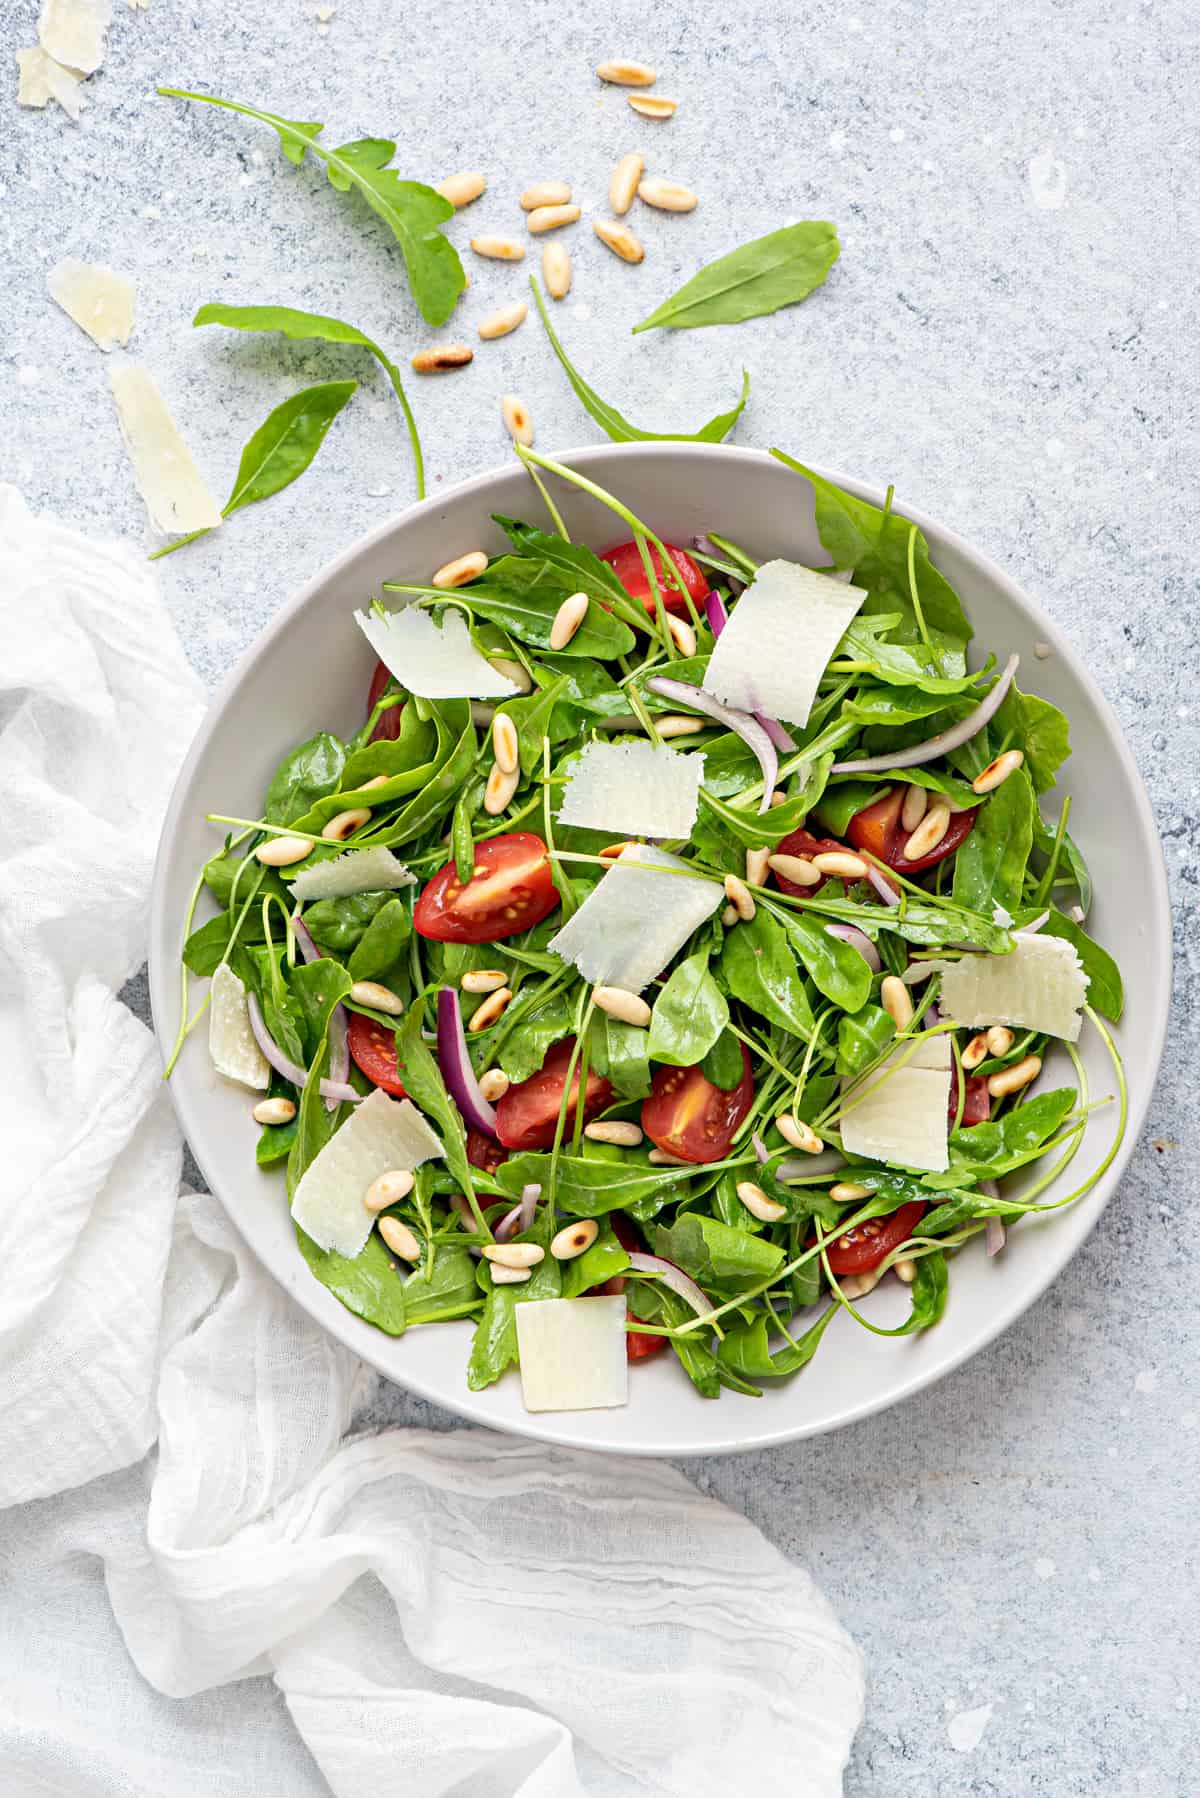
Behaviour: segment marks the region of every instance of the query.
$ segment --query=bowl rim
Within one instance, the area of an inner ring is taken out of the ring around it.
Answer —
[[[1094,707],[1128,779],[1137,811],[1156,850],[1143,874],[1155,980],[1143,1059],[1148,1075],[1144,1098],[1130,1104],[1124,1140],[1093,1191],[1094,1213],[1081,1240],[1061,1258],[1048,1255],[1026,1288],[995,1311],[975,1336],[932,1366],[915,1365],[898,1387],[847,1406],[834,1420],[749,1429],[738,1419],[728,1440],[653,1446],[644,1443],[596,1442],[567,1428],[544,1425],[539,1413],[513,1419],[485,1417],[465,1387],[461,1398],[420,1377],[402,1377],[371,1354],[373,1327],[344,1308],[331,1320],[307,1305],[302,1286],[284,1278],[258,1256],[206,1168],[202,1147],[189,1130],[185,1089],[167,1081],[180,1129],[202,1173],[251,1253],[319,1326],[389,1380],[474,1425],[557,1446],[651,1458],[744,1453],[831,1433],[895,1406],[943,1379],[988,1347],[1042,1297],[1094,1229],[1118,1188],[1143,1131],[1165,1049],[1173,975],[1172,919],[1161,834],[1139,769],[1111,706],[1068,636],[996,561],[931,515],[896,498],[894,507],[926,534],[978,568],[1066,661]],[[161,962],[172,846],[183,812],[184,794],[238,687],[301,613],[356,560],[435,508],[477,494],[513,473],[513,464],[505,461],[413,503],[354,540],[289,597],[240,655],[218,686],[176,776],[160,833],[151,887],[149,921],[149,988],[155,1035],[165,1063],[173,1044],[159,1001],[177,970],[177,955]],[[782,466],[769,452],[746,446],[655,439],[649,442],[590,444],[555,452],[555,460],[586,474],[590,463],[608,463],[614,454],[633,463],[666,455],[686,461],[728,458],[765,469]],[[812,472],[880,508],[886,490],[813,461]]]

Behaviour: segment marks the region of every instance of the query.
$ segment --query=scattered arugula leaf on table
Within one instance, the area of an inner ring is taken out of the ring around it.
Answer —
[[[802,221],[773,232],[740,247],[704,267],[633,329],[635,334],[658,327],[685,329],[741,322],[801,302],[824,282],[841,251],[835,226],[825,221]]]

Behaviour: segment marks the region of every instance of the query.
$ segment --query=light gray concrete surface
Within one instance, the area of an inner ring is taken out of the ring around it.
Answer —
[[[288,302],[353,319],[403,360],[429,337],[407,297],[398,253],[378,220],[281,158],[272,136],[244,119],[153,97],[156,82],[189,85],[329,123],[331,137],[394,134],[403,173],[433,181],[464,165],[489,172],[491,192],[452,227],[454,239],[519,224],[515,193],[533,178],[565,176],[589,213],[602,211],[612,162],[633,145],[703,196],[694,216],[637,215],[647,260],[631,270],[576,227],[576,283],[556,322],[593,384],[642,425],[689,430],[732,401],[744,363],[755,385],[737,440],[786,447],[896,486],[1000,560],[1068,630],[1117,710],[1158,807],[1177,908],[1179,975],[1174,1034],[1146,1138],[1117,1198],[1086,1248],[1033,1312],[969,1367],[889,1416],[799,1447],[688,1467],[700,1485],[747,1511],[785,1551],[807,1561],[866,1650],[871,1698],[846,1781],[851,1798],[968,1794],[1179,1798],[1197,1792],[1195,1497],[1200,1475],[1195,1281],[1196,857],[1198,601],[1195,551],[1197,200],[1194,120],[1200,44],[1190,0],[1015,0],[1015,4],[731,5],[444,4],[341,0],[324,30],[309,0],[153,0],[144,14],[120,5],[83,124],[14,109],[11,52],[33,38],[34,0],[6,0],[0,25],[0,263],[6,274],[0,333],[0,476],[74,520],[151,541],[118,436],[103,357],[45,298],[45,268],[64,255],[112,262],[138,281],[137,353],[155,372],[215,489],[225,489],[248,431],[294,386],[354,374],[364,385],[302,484],[162,564],[164,594],[198,669],[214,682],[301,580],[413,493],[401,424],[380,374],[352,353],[190,330],[193,309],[208,299]],[[810,215],[838,222],[844,257],[825,289],[805,307],[734,330],[629,337],[627,327],[711,256],[788,220]],[[524,395],[545,448],[595,439],[533,322],[452,377],[412,384],[435,488],[501,460],[500,394]],[[669,126],[641,122],[590,70],[616,53],[647,56],[681,107]],[[467,336],[484,310],[524,290],[524,270],[468,257],[473,284],[460,316]],[[373,1421],[453,1423],[391,1388],[377,1398]]]

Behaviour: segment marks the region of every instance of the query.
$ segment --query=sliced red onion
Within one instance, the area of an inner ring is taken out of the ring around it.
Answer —
[[[936,1027],[942,1022],[939,1009],[936,1004],[931,1004],[922,1015],[921,1026],[925,1031]]]
[[[711,1302],[695,1282],[673,1263],[657,1256],[639,1251],[631,1251],[628,1257],[630,1266],[640,1272],[661,1275],[664,1284],[668,1286],[698,1314],[703,1315],[712,1309]]]
[[[740,737],[756,756],[763,774],[764,788],[758,809],[760,814],[769,808],[778,773],[778,754],[770,736],[750,714],[727,706],[693,684],[656,675],[647,682],[648,688],[663,697],[688,706],[713,718]]]
[[[541,1185],[536,1183],[530,1183],[523,1188],[520,1204],[518,1208],[521,1223],[520,1228],[524,1231],[532,1227],[536,1212],[536,1207],[541,1194]]]
[[[769,1152],[760,1135],[756,1132],[752,1135],[751,1142],[756,1157],[760,1165],[766,1163],[769,1158]]]
[[[826,923],[825,928],[827,933],[844,941],[856,949],[874,972],[880,971],[882,965],[879,953],[869,937],[856,926],[840,923]]]
[[[1003,1220],[997,1217],[992,1217],[987,1220],[985,1238],[987,1252],[988,1256],[994,1256],[1004,1247],[1006,1239],[1006,1230]],[[985,1180],[980,1182],[978,1190],[990,1198],[999,1199],[999,1187],[995,1180]]]
[[[518,1203],[495,1225],[493,1233],[496,1241],[502,1243],[507,1242],[514,1233],[526,1227],[521,1222],[522,1205]]]
[[[882,873],[875,865],[867,861],[867,879],[883,902],[890,907],[895,907],[899,905],[899,894]]]
[[[496,1115],[493,1107],[482,1095],[469,1055],[458,994],[453,987],[443,986],[438,993],[437,1020],[437,1057],[442,1078],[468,1126],[496,1140]]]
[[[1033,934],[1039,931],[1045,925],[1050,915],[1049,910],[1046,910],[1032,921],[1018,928],[1017,934]]]
[[[329,1079],[336,1084],[344,1085],[348,1082],[350,1063],[348,1043],[348,1016],[344,1004],[337,1002],[330,1015],[328,1029],[329,1053]],[[309,964],[323,958],[309,930],[298,911],[292,915],[291,922],[303,960]],[[326,1107],[330,1110],[336,1109],[338,1100],[326,1096]]]
[[[285,1055],[267,1029],[256,995],[251,991],[247,996],[249,1017],[253,1033],[264,1056],[272,1067],[284,1078],[299,1088],[304,1088],[308,1073]],[[362,1096],[352,1086],[323,1077],[318,1084],[321,1097],[338,1103],[359,1103]]]
[[[776,748],[786,753],[794,752],[798,747],[794,739],[781,723],[756,709],[752,715],[767,734]]]
[[[920,744],[886,754],[848,762],[836,763],[830,771],[834,774],[870,773],[915,766],[931,761],[960,747],[980,732],[995,714],[1008,692],[1019,664],[1019,655],[1013,654],[989,694],[959,723]]]
[[[839,1170],[845,1165],[844,1157],[836,1150],[828,1149],[811,1156],[787,1158],[779,1163],[776,1172],[777,1179],[785,1183],[811,1176],[822,1177]]]
[[[710,591],[706,598],[705,605],[707,621],[715,639],[720,636],[728,621],[727,611],[721,596],[715,591]]]

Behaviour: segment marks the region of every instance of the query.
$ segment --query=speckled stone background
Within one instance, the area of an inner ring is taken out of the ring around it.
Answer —
[[[929,1798],[960,1794],[1182,1798],[1200,1791],[1195,1687],[1197,1430],[1195,1197],[1197,665],[1197,186],[1195,115],[1200,39],[1191,0],[1013,0],[1013,4],[735,5],[444,4],[341,0],[323,27],[310,0],[153,0],[145,13],[119,8],[83,124],[14,108],[12,51],[33,39],[35,0],[4,0],[0,113],[0,471],[40,506],[151,542],[118,435],[103,356],[45,298],[45,268],[64,255],[111,261],[139,284],[136,350],[157,376],[215,490],[226,490],[243,439],[271,406],[304,381],[357,375],[364,385],[303,484],[162,564],[163,593],[198,669],[214,683],[298,582],[413,493],[400,420],[379,372],[350,353],[189,329],[196,305],[210,299],[292,303],[353,319],[403,360],[428,337],[406,295],[398,253],[378,221],[280,157],[273,137],[244,119],[153,97],[156,82],[194,86],[328,123],[338,135],[395,134],[403,172],[433,181],[464,165],[488,171],[492,190],[452,228],[455,238],[518,226],[517,191],[535,177],[567,177],[588,213],[602,211],[610,165],[631,146],[702,195],[694,216],[637,215],[647,260],[632,270],[575,227],[576,288],[555,316],[567,344],[598,388],[642,424],[687,431],[732,402],[744,362],[754,382],[738,440],[786,447],[879,480],[948,521],[1008,567],[1072,635],[1117,711],[1155,798],[1175,893],[1179,976],[1175,1028],[1147,1137],[1098,1231],[1044,1301],[974,1364],[900,1409],[831,1438],[688,1469],[812,1569],[867,1652],[870,1702],[846,1781],[851,1798]],[[413,383],[433,483],[448,483],[503,459],[499,395],[521,392],[547,448],[596,438],[532,322],[448,379]],[[836,220],[845,251],[827,287],[804,307],[730,331],[629,336],[627,327],[713,254],[806,215]],[[237,1725],[264,1733],[264,1793],[324,1791],[267,1683],[237,1699]],[[681,109],[668,126],[641,122],[590,70],[615,53],[647,56]],[[524,288],[524,271],[468,257],[473,281],[459,329]],[[219,1735],[233,1700],[218,1693],[177,1707],[182,1732]],[[373,1421],[454,1422],[387,1388]]]

